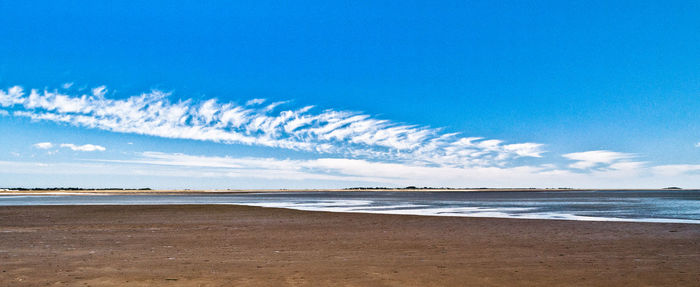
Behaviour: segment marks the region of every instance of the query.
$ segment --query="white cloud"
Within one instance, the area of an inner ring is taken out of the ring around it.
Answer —
[[[700,142],[699,142],[695,144],[695,147],[700,147]]]
[[[258,105],[263,103],[267,100],[266,99],[258,98],[253,98],[255,99],[248,100],[245,105],[248,106],[254,105]]]
[[[270,104],[266,106],[264,110],[266,111],[270,111],[274,110],[277,106],[288,103],[288,101],[278,101],[280,102],[275,102]]]
[[[690,173],[700,173],[700,165],[680,164],[676,164],[674,165],[662,165],[653,167],[652,169],[656,175],[657,174],[667,176],[676,176],[685,174]]]
[[[0,89],[0,106],[6,107],[21,103],[25,101],[24,96],[24,92],[22,88],[18,86],[13,86],[6,91]]]
[[[614,163],[623,160],[629,159],[635,156],[632,154],[602,150],[595,150],[591,151],[572,153],[561,155],[564,157],[576,161],[575,163],[569,165],[570,168],[581,169],[587,169],[602,166],[609,166]]]
[[[53,147],[53,144],[50,142],[41,142],[33,145],[35,148],[44,149],[49,149]]]
[[[616,170],[637,170],[645,166],[646,162],[626,161],[618,161],[620,162],[616,162],[609,165],[609,168]]]
[[[8,116],[9,114],[9,112],[5,110],[1,110],[0,108],[0,116]]]
[[[105,147],[97,145],[89,144],[81,145],[69,144],[65,144],[65,143],[60,145],[60,147],[64,148],[68,148],[74,151],[83,151],[87,152],[96,151],[105,151],[106,149]]]
[[[71,88],[74,84],[73,82],[66,82],[68,83],[64,83],[62,86],[63,89],[67,89]]]
[[[92,92],[93,96],[99,97],[103,97],[107,92],[107,90],[106,86],[102,85],[92,89]]]
[[[58,145],[62,148],[68,148],[74,151],[105,151],[106,149],[105,147],[91,144],[79,145],[65,143]],[[44,149],[50,149],[54,147],[54,144],[50,142],[41,142],[33,145],[35,148]]]
[[[529,143],[522,143],[518,144],[509,144],[502,147],[507,151],[513,152],[519,156],[526,157],[541,157],[542,150],[541,149],[541,144]]]
[[[237,144],[255,145],[336,155],[361,159],[407,162],[430,165],[461,167],[470,166],[502,166],[512,159],[520,157],[540,157],[544,152],[542,143],[513,143],[507,144],[500,140],[461,136],[455,133],[443,133],[440,129],[410,125],[375,118],[361,113],[331,110],[313,113],[312,106],[275,112],[278,106],[288,102],[275,102],[263,107],[256,107],[262,100],[257,98],[248,102],[254,106],[239,106],[232,103],[220,103],[213,99],[198,103],[188,100],[173,103],[168,100],[169,93],[155,91],[119,100],[103,98],[107,88],[103,86],[93,89],[93,95],[67,95],[56,92],[32,90],[29,96],[25,96],[21,87],[13,87],[5,91],[0,90],[0,104],[16,108],[13,115],[89,128],[94,128],[116,132]]]

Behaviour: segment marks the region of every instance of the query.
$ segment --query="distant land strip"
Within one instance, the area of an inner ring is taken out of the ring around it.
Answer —
[[[46,193],[101,194],[118,194],[122,193],[137,194],[186,194],[209,193],[226,193],[295,192],[361,192],[366,191],[389,192],[413,192],[417,191],[430,192],[541,192],[564,191],[669,191],[673,190],[696,191],[700,189],[685,189],[678,187],[654,188],[636,188],[614,189],[584,188],[568,188],[564,187],[548,188],[489,188],[485,187],[471,188],[421,187],[409,186],[404,188],[388,187],[359,187],[332,189],[162,189],[140,188],[136,189],[126,188],[88,188],[66,187],[38,188],[26,188],[22,187],[12,188],[0,188],[0,194],[27,194]]]

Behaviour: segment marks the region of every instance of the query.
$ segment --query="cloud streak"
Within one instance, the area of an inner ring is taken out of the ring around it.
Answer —
[[[576,161],[576,162],[569,165],[570,168],[579,169],[588,169],[598,167],[625,167],[630,164],[625,160],[636,157],[632,154],[602,150],[595,150],[593,151],[589,151],[564,154],[562,156],[568,159]]]
[[[477,137],[464,137],[454,133],[444,133],[440,129],[399,123],[356,112],[329,110],[313,112],[313,105],[295,109],[279,109],[287,102],[276,102],[265,105],[263,99],[252,99],[243,105],[227,102],[222,104],[215,99],[198,102],[190,100],[170,102],[168,93],[156,90],[124,99],[109,99],[104,97],[108,88],[104,86],[93,88],[90,95],[69,95],[54,91],[33,89],[27,92],[21,87],[15,86],[4,90],[0,90],[0,106],[9,109],[14,116],[117,132],[235,144],[254,145],[345,156],[350,158],[403,162],[427,166],[472,167],[505,166],[513,159],[523,157],[541,157],[544,145],[537,143],[517,143],[507,144],[500,140]]]
[[[87,144],[81,145],[77,145],[69,143],[65,143],[58,145],[61,148],[67,148],[76,151],[92,152],[93,151],[104,151],[107,149],[104,147],[99,145]],[[33,145],[33,147],[40,149],[52,149],[55,145],[50,142],[41,142]]]
[[[61,144],[60,147],[64,148],[68,148],[74,151],[82,151],[86,152],[99,151],[105,151],[106,149],[105,147],[97,145],[89,144],[82,145],[68,144]]]
[[[35,148],[42,149],[49,149],[53,147],[53,144],[50,142],[41,142],[33,145]]]

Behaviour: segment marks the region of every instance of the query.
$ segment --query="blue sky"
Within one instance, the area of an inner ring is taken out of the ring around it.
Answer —
[[[0,5],[0,132],[0,186],[49,186],[191,188],[315,188],[365,186],[614,187],[700,187],[700,35],[700,4],[695,1],[614,1],[501,1],[379,1],[372,3],[317,1],[300,2],[162,1],[2,1]]]

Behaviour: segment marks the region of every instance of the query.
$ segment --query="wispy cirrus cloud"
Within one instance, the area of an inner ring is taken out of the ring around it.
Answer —
[[[92,92],[93,96],[98,97],[103,97],[107,92],[107,90],[106,86],[102,85],[92,89]]]
[[[263,103],[267,100],[260,98],[253,98],[255,99],[248,100],[245,105],[248,106],[254,105],[258,105]]]
[[[215,99],[198,102],[190,100],[170,102],[168,93],[156,90],[124,99],[109,99],[104,97],[108,88],[102,86],[92,89],[92,95],[70,95],[54,91],[33,89],[27,92],[17,85],[6,90],[0,90],[0,105],[10,109],[15,116],[117,132],[237,144],[255,145],[346,156],[354,158],[406,162],[422,165],[469,167],[504,166],[511,159],[522,157],[540,157],[544,152],[542,143],[519,143],[507,144],[500,140],[477,137],[464,137],[455,133],[444,133],[440,129],[399,123],[356,112],[329,110],[313,112],[313,105],[294,109],[278,109],[287,102],[277,102],[262,106],[264,99],[253,99],[242,105],[228,102],[222,103]]]

